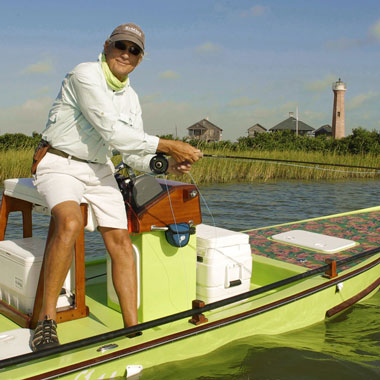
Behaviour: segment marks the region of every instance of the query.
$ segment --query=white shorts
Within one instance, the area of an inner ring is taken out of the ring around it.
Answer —
[[[82,162],[67,158],[62,157],[48,152],[38,165],[35,177],[34,183],[38,191],[43,197],[50,210],[56,205],[65,201],[74,201],[79,204],[84,201],[89,204],[99,226],[112,228],[127,229],[127,219],[124,201],[114,176],[114,168],[112,162],[105,164],[93,164]]]

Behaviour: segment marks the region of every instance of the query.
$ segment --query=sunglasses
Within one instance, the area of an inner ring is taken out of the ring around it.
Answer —
[[[120,41],[116,41],[114,44],[115,48],[122,51],[126,51],[126,50],[131,54],[135,56],[137,56],[141,53],[141,49],[138,47],[134,45],[130,45],[129,47],[124,43]]]

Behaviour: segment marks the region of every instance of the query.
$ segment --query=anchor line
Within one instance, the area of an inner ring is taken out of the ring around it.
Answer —
[[[338,164],[307,161],[302,161],[281,159],[277,159],[254,157],[237,156],[227,155],[223,155],[203,154],[203,157],[212,158],[236,159],[257,161],[261,161],[268,162],[285,165],[292,166],[314,169],[329,171],[334,171],[338,172],[338,170],[323,168],[307,166],[293,165],[296,164],[317,165],[324,166],[343,167],[347,168],[360,169],[374,170],[375,172],[349,171],[345,170],[340,172],[352,173],[357,174],[380,174],[380,168],[378,167],[365,166],[342,164]]]
[[[264,286],[256,289],[205,305],[204,307],[196,308],[163,317],[137,325],[117,330],[65,344],[50,349],[21,355],[6,359],[0,360],[0,369],[38,359],[52,355],[61,353],[113,339],[166,324],[192,316],[195,314],[201,313],[216,309],[269,291],[313,276],[327,270],[329,266],[328,264]],[[349,279],[358,275],[380,264],[380,257],[362,267],[355,270],[340,277],[339,276],[316,288],[315,291],[320,288],[324,289],[327,287]],[[372,256],[380,252],[380,247],[374,248],[336,262],[337,267]]]

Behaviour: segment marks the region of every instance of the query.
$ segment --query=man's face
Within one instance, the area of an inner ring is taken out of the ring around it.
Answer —
[[[138,55],[132,54],[141,51],[137,45],[130,41],[120,41],[114,42],[106,41],[104,47],[104,51],[106,56],[106,60],[109,67],[111,71],[118,79],[122,81],[126,78],[128,74],[134,70],[141,61],[143,56],[141,52]]]

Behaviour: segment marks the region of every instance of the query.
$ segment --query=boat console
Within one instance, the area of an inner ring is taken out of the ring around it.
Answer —
[[[139,284],[140,294],[139,321],[145,321],[172,312],[176,312],[187,309],[196,295],[196,257],[195,236],[191,236],[188,245],[180,248],[171,246],[165,237],[165,230],[169,224],[187,223],[193,225],[201,223],[201,215],[198,191],[194,185],[170,181],[158,180],[157,185],[161,190],[137,205],[132,202],[130,198],[126,199],[126,208],[131,236],[135,251],[136,264],[139,269]],[[23,218],[23,238],[38,240],[38,238],[32,238],[32,211],[49,214],[46,205],[34,186],[30,177],[4,180],[4,190],[0,213],[0,240],[4,240],[8,217],[11,212],[21,211]],[[75,305],[58,310],[57,322],[62,322],[87,316],[89,311],[85,303],[85,260],[84,231],[82,231],[75,245]],[[43,270],[41,271],[32,313],[17,309],[17,303],[13,305],[0,300],[0,311],[23,327],[34,326],[41,305],[43,284]],[[85,228],[92,231],[96,228],[96,221],[89,206],[84,201],[81,205]],[[119,310],[117,298],[114,292],[109,270],[108,291],[108,305]],[[161,299],[162,313],[157,313],[157,298]],[[54,224],[51,220],[47,242],[54,228]],[[16,294],[21,289],[14,289]],[[38,264],[43,268],[43,263]],[[0,245],[6,243],[0,241]]]

